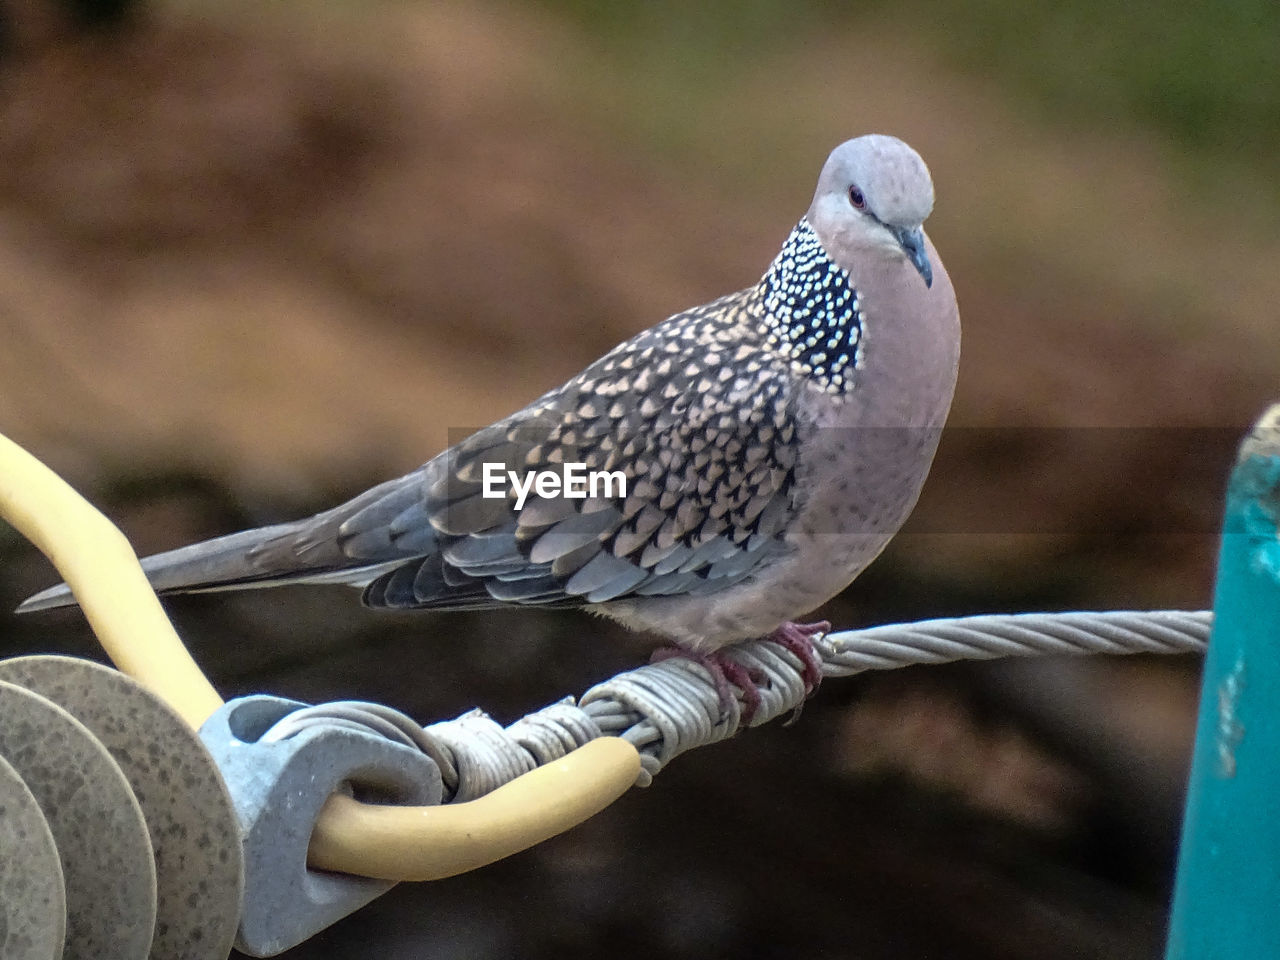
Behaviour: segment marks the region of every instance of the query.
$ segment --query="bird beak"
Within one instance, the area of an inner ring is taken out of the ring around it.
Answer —
[[[904,252],[923,278],[928,288],[932,286],[932,268],[926,252],[924,235],[921,228],[908,229],[900,228],[893,231]]]

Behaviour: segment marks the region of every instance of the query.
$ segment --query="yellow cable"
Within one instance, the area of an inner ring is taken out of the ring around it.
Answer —
[[[119,529],[44,464],[0,434],[0,514],[47,555],[73,591],[102,646],[118,668],[160,696],[196,729],[224,703],[182,644],[138,564],[134,551]]]
[[[311,839],[308,861],[311,868],[349,872],[389,880],[431,880],[452,876],[492,862],[557,835],[598,812],[632,787],[641,767],[635,746],[617,736],[593,740],[557,761],[543,765],[480,798],[465,803],[431,807],[381,806],[363,804],[337,793],[328,800]]]
[[[332,796],[320,813],[313,836],[310,863],[319,868],[391,880],[430,879],[462,873],[520,851],[572,827],[612,803],[633,784],[640,769],[639,753],[629,742],[613,737],[594,740],[558,761],[539,768],[474,801],[444,806],[408,807],[363,804],[342,796]],[[92,628],[115,665],[163,698],[195,729],[224,703],[183,646],[150,586],[129,543],[119,530],[50,469],[0,434],[0,514],[45,553],[71,587]]]

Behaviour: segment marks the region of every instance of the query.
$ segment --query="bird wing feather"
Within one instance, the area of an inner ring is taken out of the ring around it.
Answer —
[[[748,577],[781,549],[781,532],[794,511],[795,433],[790,382],[782,365],[742,360],[758,353],[732,302],[720,301],[676,316],[615,349],[563,387],[515,415],[474,434],[423,468],[422,501],[398,512],[388,529],[365,530],[364,519],[381,525],[387,513],[374,504],[342,526],[349,544],[363,546],[385,535],[389,556],[434,538],[439,547],[373,580],[365,590],[365,602],[376,607],[480,608],[505,604],[572,606],[599,603],[630,596],[657,596],[717,590]],[[531,490],[521,510],[513,488],[500,497],[484,496],[485,463],[522,476],[530,471],[560,471],[565,463],[582,464],[589,471],[614,471],[624,476],[626,496],[544,497]]]

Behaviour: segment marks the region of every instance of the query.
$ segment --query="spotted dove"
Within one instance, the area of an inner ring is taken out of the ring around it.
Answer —
[[[933,182],[919,154],[897,138],[869,134],[836,147],[822,169],[812,203],[758,283],[672,317],[614,348],[575,377],[506,419],[482,429],[414,471],[311,518],[237,533],[146,558],[142,565],[160,593],[265,586],[294,582],[339,582],[361,587],[366,605],[384,608],[480,609],[499,605],[581,607],[664,637],[698,658],[742,639],[773,635],[847,586],[878,554],[909,515],[927,474],[952,397],[959,353],[959,318],[951,282],[921,225],[933,208]],[[25,612],[74,603],[65,584],[33,596],[18,609]],[[561,478],[536,487],[525,477],[545,471]],[[565,465],[579,464],[576,482],[564,483]]]

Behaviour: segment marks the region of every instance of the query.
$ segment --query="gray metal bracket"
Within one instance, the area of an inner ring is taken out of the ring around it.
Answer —
[[[335,725],[309,729],[277,742],[262,737],[280,719],[307,704],[270,696],[253,696],[230,701],[201,727],[200,735],[221,770],[231,793],[243,834],[245,882],[244,903],[236,945],[242,952],[259,957],[275,956],[359,908],[394,886],[390,882],[308,869],[307,848],[320,809],[331,794],[348,788],[365,801],[418,805],[438,805],[442,796],[441,774],[433,760],[418,751],[365,731]]]

